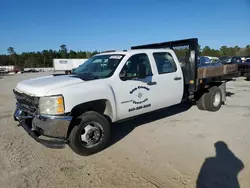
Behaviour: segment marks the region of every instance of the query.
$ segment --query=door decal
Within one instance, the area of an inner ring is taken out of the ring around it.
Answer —
[[[123,101],[122,104],[126,103],[130,103],[138,105],[138,104],[142,104],[148,101],[149,100],[146,94],[147,94],[147,93],[150,89],[150,88],[143,86],[139,86],[134,88],[128,93],[130,93],[133,99],[132,99],[128,101]],[[138,106],[128,109],[129,112],[132,112],[133,111],[142,109],[150,107],[152,105],[149,103],[147,104]]]

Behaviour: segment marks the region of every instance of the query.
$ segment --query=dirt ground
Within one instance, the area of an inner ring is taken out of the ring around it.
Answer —
[[[113,125],[112,130],[113,137],[109,147],[103,151],[95,155],[87,157],[78,156],[67,147],[63,149],[49,149],[35,142],[21,127],[17,127],[12,117],[15,106],[15,101],[12,91],[18,81],[47,74],[49,73],[27,73],[18,75],[6,76],[0,80],[0,188],[55,187],[61,188],[68,187],[104,187],[111,188],[115,187],[128,188],[136,187],[155,188],[189,188],[193,187],[202,188],[196,185],[197,179],[208,184],[212,182],[229,182],[230,186],[236,188],[238,182],[241,188],[250,188],[250,135],[250,83],[241,78],[227,84],[228,95],[226,103],[218,113],[199,111],[196,106],[180,105],[145,115],[123,123]],[[218,141],[223,141],[219,143],[215,145]]]

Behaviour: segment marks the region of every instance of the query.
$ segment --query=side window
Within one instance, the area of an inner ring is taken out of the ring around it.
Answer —
[[[156,52],[158,53],[153,53],[153,54],[156,64],[158,71],[159,74],[169,73],[176,72],[177,70],[176,63],[175,63],[173,58],[171,54],[167,52]]]
[[[124,80],[128,80],[141,78],[140,74],[141,75],[148,76],[152,76],[152,71],[149,59],[147,55],[148,54],[137,54],[132,56],[131,56],[125,64],[121,71],[120,76],[121,79]]]

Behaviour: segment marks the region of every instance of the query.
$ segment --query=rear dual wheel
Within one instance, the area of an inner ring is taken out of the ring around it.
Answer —
[[[216,86],[214,86],[210,88],[209,87],[208,92],[206,92],[201,96],[197,102],[197,105],[200,110],[205,110],[209,111],[214,112],[218,111],[221,107],[222,103],[222,93],[220,88]]]

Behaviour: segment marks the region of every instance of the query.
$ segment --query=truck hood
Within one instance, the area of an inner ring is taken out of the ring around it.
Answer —
[[[40,77],[19,82],[16,87],[17,90],[21,92],[25,93],[32,96],[46,96],[47,93],[52,90],[64,87],[75,84],[81,83],[85,82],[83,80],[73,75],[59,75],[55,76],[53,75],[49,75],[51,76]]]

